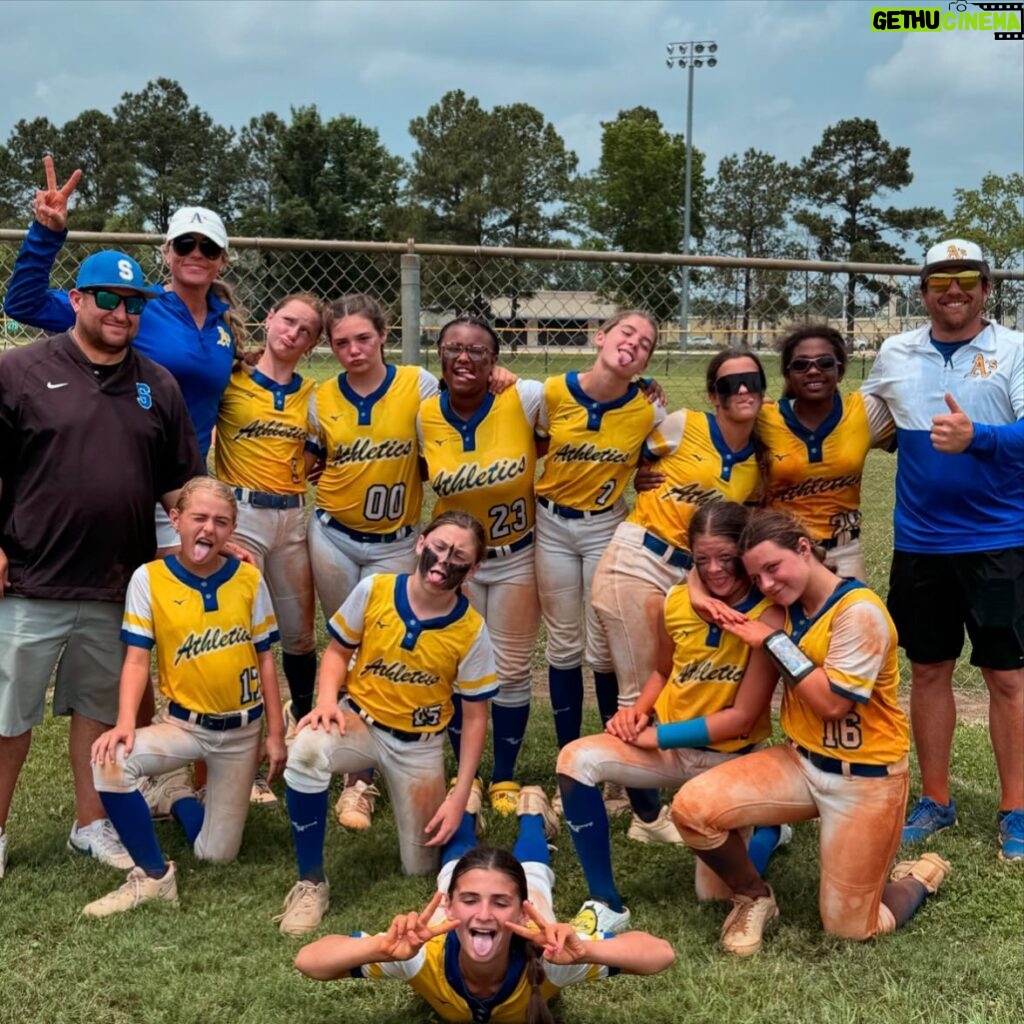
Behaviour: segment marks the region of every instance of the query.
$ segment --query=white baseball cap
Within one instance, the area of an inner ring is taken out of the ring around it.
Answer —
[[[928,249],[921,275],[923,280],[933,273],[941,271],[980,270],[985,278],[989,278],[989,268],[979,244],[960,238],[952,238],[939,242]]]
[[[228,235],[222,219],[214,212],[206,208],[198,207],[183,207],[174,212],[170,220],[166,237],[168,242],[178,237],[194,233],[203,235],[224,249],[228,248]]]

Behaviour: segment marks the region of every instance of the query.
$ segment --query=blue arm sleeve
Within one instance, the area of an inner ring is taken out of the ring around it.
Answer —
[[[16,321],[54,333],[62,332],[73,326],[75,318],[68,295],[65,291],[49,289],[49,280],[55,259],[64,242],[67,232],[54,232],[34,220],[18,253],[4,300],[4,309],[7,315]]]
[[[974,436],[966,452],[984,461],[996,461],[1009,465],[1024,465],[1024,419],[1011,424],[994,425],[974,423]]]
[[[706,746],[710,740],[706,717],[658,725],[656,731],[658,745],[659,749],[669,749],[685,747],[697,747]]]

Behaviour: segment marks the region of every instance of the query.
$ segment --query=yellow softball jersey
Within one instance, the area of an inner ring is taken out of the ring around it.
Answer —
[[[344,526],[362,533],[388,533],[419,523],[422,500],[415,427],[420,401],[437,392],[437,380],[427,371],[417,367],[387,365],[384,382],[371,395],[361,396],[350,387],[345,373],[318,386],[311,407],[308,449],[326,460],[325,469],[317,485],[316,504]]]
[[[758,430],[769,451],[767,506],[783,509],[797,516],[815,539],[844,544],[855,538],[861,522],[860,501],[862,472],[868,450],[891,437],[891,424],[871,423],[862,393],[856,392],[846,396],[835,395],[833,411],[824,422],[811,431],[796,418],[790,398],[764,405],[758,417]]]
[[[215,451],[215,476],[231,486],[282,495],[306,492],[304,451],[309,429],[309,403],[315,384],[295,373],[288,385],[281,385],[257,370],[250,372],[241,367],[233,372],[219,405]]]
[[[665,602],[665,627],[674,644],[672,673],[653,707],[658,721],[663,724],[706,716],[732,706],[750,658],[750,647],[734,635],[706,622],[692,609],[688,586],[684,583],[671,588]],[[731,752],[767,739],[771,732],[770,706],[766,706],[761,716],[748,736],[708,744],[710,749]],[[757,620],[773,603],[754,588],[744,600],[735,605],[736,609]]]
[[[788,608],[786,627],[805,654],[827,672],[833,691],[853,700],[856,704],[842,720],[822,721],[801,696],[800,685],[785,688],[781,712],[781,725],[786,734],[796,743],[815,753],[850,762],[886,765],[900,760],[909,750],[908,722],[897,702],[899,674],[896,630],[882,600],[859,581],[844,579],[814,618],[807,618],[798,604]]]
[[[434,515],[458,508],[484,524],[489,547],[496,548],[516,543],[532,532],[535,518],[534,484],[536,468],[535,428],[542,404],[543,386],[540,382],[521,380],[498,396],[488,392],[476,414],[465,421],[451,409],[448,391],[427,399],[421,406],[418,426],[420,451],[428,466],[428,478],[437,496]]]
[[[133,575],[128,589],[120,639],[126,644],[152,650],[155,644],[160,691],[169,699],[195,712],[221,714],[236,711],[258,704],[262,699],[257,655],[278,640],[276,620],[264,581],[256,567],[231,559],[211,577],[199,577],[186,570],[174,555],[142,565]]]
[[[536,486],[537,495],[575,510],[594,511],[611,506],[620,498],[638,459],[643,443],[655,425],[665,417],[662,407],[650,403],[639,389],[632,384],[621,398],[606,403],[592,399],[580,386],[578,373],[573,371],[561,376],[549,378],[544,385],[545,426],[539,432],[549,437],[550,442],[541,477]]]
[[[498,992],[486,999],[478,999],[469,993],[459,967],[460,941],[453,931],[427,941],[415,956],[406,961],[367,964],[353,971],[353,976],[377,980],[387,978],[406,982],[430,1005],[442,1020],[450,1022],[488,1021],[492,1024],[520,1024],[527,1020],[527,1010],[532,988],[526,977],[526,960],[519,944],[513,941],[507,971]],[[544,962],[546,977],[540,988],[543,999],[550,1000],[568,985],[601,979],[617,972],[602,965],[590,964],[558,965]],[[591,937],[580,935],[581,941],[592,941]]]
[[[743,504],[759,487],[759,473],[753,443],[737,451],[728,448],[713,414],[682,410],[669,414],[644,446],[645,458],[657,460],[657,469],[667,477],[658,489],[638,494],[635,506],[628,519],[678,548],[688,550],[688,532],[690,520],[698,508],[713,501],[728,500]]]
[[[443,617],[420,621],[407,601],[407,575],[375,574],[364,578],[326,625],[330,634],[344,646],[358,649],[354,664],[348,672],[346,687],[354,702],[376,722],[404,731],[434,733],[445,729],[453,714],[452,695],[457,692],[464,700],[489,700],[498,690],[491,642],[482,618],[460,592],[454,611]]]

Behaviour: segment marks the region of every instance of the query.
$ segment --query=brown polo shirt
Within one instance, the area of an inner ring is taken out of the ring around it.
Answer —
[[[122,362],[111,367],[91,364],[67,333],[0,354],[0,546],[9,560],[10,593],[27,597],[69,600],[123,601],[132,571],[155,554],[154,507],[160,496],[183,485],[191,477],[205,473],[193,429],[177,383],[165,369],[130,348]]]

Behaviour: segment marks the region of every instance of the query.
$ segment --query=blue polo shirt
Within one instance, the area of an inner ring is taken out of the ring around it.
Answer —
[[[886,339],[861,390],[885,401],[895,421],[898,445],[893,544],[897,550],[921,553],[956,553],[1024,546],[1024,335],[989,322],[976,337],[954,350],[943,353],[931,343],[929,326]],[[966,452],[953,455],[937,452],[929,439],[932,417],[950,412],[943,397],[948,391],[974,424],[974,437]]]

